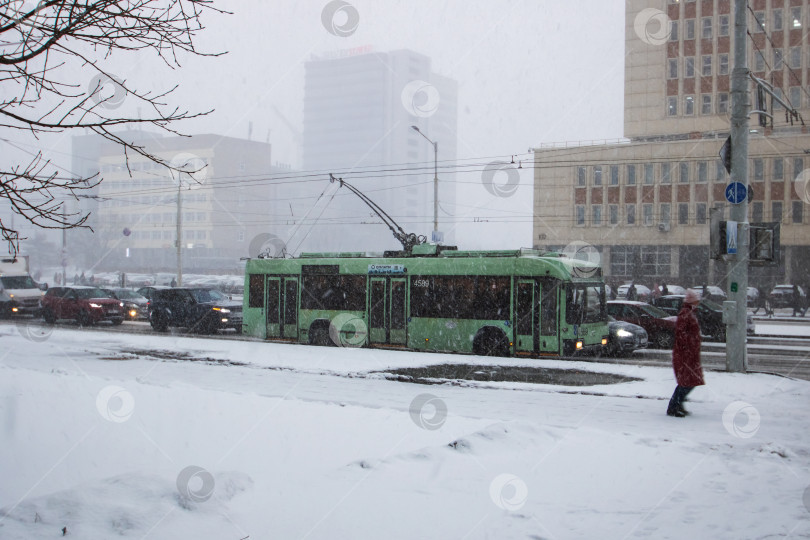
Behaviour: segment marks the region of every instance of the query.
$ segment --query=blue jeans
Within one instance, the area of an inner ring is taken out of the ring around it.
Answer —
[[[676,387],[668,406],[667,413],[669,414],[684,409],[682,404],[685,400],[687,396],[694,388],[694,387],[679,386]]]

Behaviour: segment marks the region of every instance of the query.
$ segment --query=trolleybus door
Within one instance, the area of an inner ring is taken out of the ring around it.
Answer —
[[[516,343],[515,350],[518,352],[535,352],[535,334],[537,315],[536,311],[537,303],[535,300],[536,290],[536,284],[534,280],[519,279],[517,283],[516,291],[515,310],[515,323]]]
[[[389,322],[390,328],[389,339],[390,343],[395,344],[405,345],[407,340],[407,331],[406,327],[407,319],[407,299],[406,278],[391,278],[390,283]]]
[[[538,348],[540,353],[548,353],[559,354],[559,323],[558,316],[559,308],[558,301],[560,290],[559,281],[547,278],[540,279],[538,283],[539,287],[536,293],[540,295],[537,299],[539,304],[539,329]]]
[[[369,336],[370,343],[387,343],[388,326],[387,321],[387,293],[387,278],[381,277],[371,277],[370,282],[369,308],[368,312]]]
[[[297,340],[298,336],[298,299],[299,283],[297,277],[287,277],[283,279],[283,302],[280,325],[281,329],[281,336],[285,338],[293,338]]]
[[[281,313],[282,309],[281,288],[281,278],[277,277],[268,277],[266,287],[266,334],[267,338],[280,337],[281,333]]]
[[[393,344],[405,345],[407,334],[406,324],[407,322],[406,313],[407,299],[406,278],[378,277],[371,277],[370,282],[369,309],[368,317],[369,325],[369,337],[370,343]]]

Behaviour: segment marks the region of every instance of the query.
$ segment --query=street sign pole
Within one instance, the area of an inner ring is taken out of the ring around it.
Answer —
[[[736,256],[729,256],[728,293],[728,300],[735,303],[727,321],[726,368],[729,372],[747,372],[746,329],[749,245],[748,216],[748,203],[747,196],[743,196],[741,202],[730,205],[729,220],[739,224]],[[731,181],[743,184],[747,192],[748,182],[748,144],[750,96],[748,79],[747,50],[747,0],[735,0],[734,25],[734,68],[732,72],[731,89],[732,110],[731,125]]]

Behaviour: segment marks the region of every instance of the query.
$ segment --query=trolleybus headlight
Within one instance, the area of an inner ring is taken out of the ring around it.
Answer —
[[[583,345],[583,342],[581,341],[577,341],[575,346],[577,350],[578,350],[582,349]]]

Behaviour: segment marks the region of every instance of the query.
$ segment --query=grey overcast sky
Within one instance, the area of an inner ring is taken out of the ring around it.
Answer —
[[[274,161],[301,167],[300,132],[302,126],[304,62],[312,56],[368,45],[376,52],[408,48],[431,57],[434,71],[458,81],[458,158],[487,158],[528,152],[529,147],[556,141],[614,139],[622,136],[624,59],[624,2],[617,0],[521,0],[424,0],[390,1],[350,0],[360,20],[352,34],[342,38],[328,31],[321,19],[327,0],[243,0],[217,3],[234,14],[205,16],[206,29],[197,36],[198,50],[228,53],[220,57],[181,57],[182,68],[169,70],[150,53],[110,59],[109,70],[140,90],[163,91],[179,84],[170,102],[192,110],[215,109],[209,116],[174,126],[185,134],[212,133],[246,139],[251,128],[253,139],[272,143]],[[456,242],[467,248],[531,246],[531,173],[524,169],[518,191],[511,198],[494,197],[479,186],[459,191],[457,216],[505,216],[505,220],[466,226],[456,231]],[[30,150],[40,147],[56,162],[68,167],[70,133],[55,140],[25,141]],[[334,19],[339,26],[346,22],[344,11]],[[503,235],[509,235],[509,246],[504,246]]]

